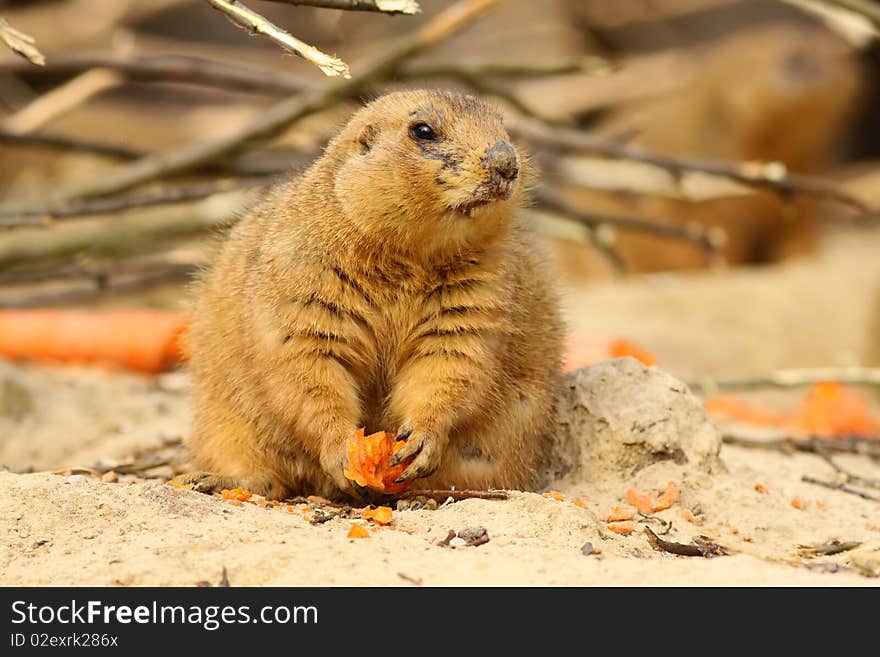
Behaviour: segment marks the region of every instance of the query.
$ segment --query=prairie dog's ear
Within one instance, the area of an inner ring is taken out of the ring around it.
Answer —
[[[372,124],[368,124],[362,129],[357,138],[357,142],[360,154],[365,155],[370,151],[378,134],[378,129]]]

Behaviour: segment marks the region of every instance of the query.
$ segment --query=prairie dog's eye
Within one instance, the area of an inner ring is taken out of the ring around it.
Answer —
[[[409,132],[411,137],[417,140],[428,141],[434,141],[437,137],[437,136],[432,127],[426,123],[422,122],[418,122],[410,125]]]

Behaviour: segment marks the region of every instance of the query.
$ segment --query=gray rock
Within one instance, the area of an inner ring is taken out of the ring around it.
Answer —
[[[543,473],[545,482],[569,476],[587,480],[603,474],[628,476],[653,463],[669,460],[708,474],[720,468],[719,454],[722,442],[719,431],[712,423],[702,403],[684,383],[656,367],[647,367],[629,357],[606,361],[575,371],[568,376],[559,404],[556,432],[550,438]]]

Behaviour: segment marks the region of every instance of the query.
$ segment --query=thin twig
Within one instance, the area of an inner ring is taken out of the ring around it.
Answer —
[[[117,71],[128,79],[146,82],[181,82],[214,86],[241,91],[289,95],[314,90],[315,86],[311,81],[285,71],[191,56],[170,54],[133,56],[113,53],[88,55],[56,55],[44,68],[36,69],[18,60],[0,61],[0,72],[6,72],[32,80],[74,75],[93,68],[104,68]],[[600,70],[600,65],[588,61],[580,63],[565,63],[549,65],[509,64],[469,64],[454,62],[413,63],[402,66],[395,74],[395,79],[466,78],[521,78],[542,77]]]
[[[0,40],[4,43],[12,50],[26,59],[33,64],[41,66],[45,65],[45,57],[35,46],[36,41],[33,37],[14,28],[4,19],[0,17]]]
[[[501,0],[459,0],[413,33],[402,37],[350,79],[333,81],[318,89],[282,101],[224,137],[145,157],[113,173],[106,174],[87,183],[59,191],[53,200],[57,202],[117,193],[160,177],[192,170],[270,139],[303,119],[340,102],[356,96],[378,80],[384,78],[417,53],[441,41],[478,18],[486,11],[498,5]]]
[[[825,450],[819,449],[815,452],[839,474],[845,477],[847,483],[851,483],[868,487],[880,489],[880,480],[861,476],[851,472],[844,468],[834,461],[830,454]]]
[[[122,82],[122,77],[115,72],[107,69],[92,69],[83,73],[33,100],[33,101],[4,120],[2,126],[5,131],[20,134],[28,133],[41,127],[69,112],[93,97],[117,86]]]
[[[49,148],[68,151],[75,151],[100,155],[125,160],[137,159],[144,156],[144,152],[127,147],[43,134],[20,134],[0,129],[0,143],[16,144],[21,146]]]
[[[812,177],[790,173],[781,165],[748,163],[731,163],[722,161],[673,156],[653,152],[634,145],[618,142],[580,131],[549,126],[534,120],[523,120],[510,127],[512,133],[528,142],[561,150],[596,155],[645,163],[670,171],[674,176],[686,171],[696,171],[725,178],[750,187],[770,189],[784,195],[799,194],[834,200],[866,214],[874,211],[868,205],[834,183]]]
[[[7,215],[0,214],[0,229],[13,227],[49,225],[56,220],[115,213],[135,208],[194,201],[218,194],[236,190],[270,185],[276,180],[275,176],[258,176],[175,186],[167,186],[151,191],[137,194],[82,200],[57,209],[45,208]]]
[[[726,548],[716,543],[705,537],[696,537],[693,544],[684,544],[676,542],[667,541],[661,538],[654,532],[649,527],[645,526],[644,531],[652,548],[658,551],[663,551],[682,556],[711,558],[712,557],[729,555],[729,553]],[[703,539],[697,542],[697,538]]]
[[[823,382],[832,381],[844,384],[880,385],[880,368],[870,367],[853,366],[845,367],[801,368],[774,371],[764,375],[721,378],[706,377],[689,382],[690,386],[706,389],[743,389],[765,387],[777,387],[786,388],[813,385]]]
[[[115,275],[108,273],[96,273],[90,286],[31,295],[13,300],[0,301],[0,309],[16,309],[39,308],[64,303],[80,302],[109,293],[119,294],[135,292],[154,288],[158,286],[188,280],[198,271],[199,266],[193,263],[169,263],[162,265],[146,267],[141,273],[133,274],[126,272]]]
[[[720,258],[720,249],[723,239],[715,231],[705,230],[699,226],[684,226],[658,223],[644,218],[610,215],[601,215],[585,212],[564,200],[557,194],[546,188],[542,188],[535,195],[536,200],[540,205],[545,206],[595,229],[605,226],[620,230],[641,231],[664,237],[692,242],[703,250],[710,263],[715,264]]]
[[[425,497],[441,501],[450,498],[457,501],[468,499],[505,500],[509,497],[507,491],[499,490],[468,490],[464,489],[460,490],[448,489],[423,489],[421,490],[409,490],[393,495],[398,499],[406,499],[418,497]]]
[[[54,56],[45,67],[37,69],[17,60],[0,61],[0,72],[7,72],[30,80],[74,75],[93,68],[109,69],[124,75],[128,80],[147,81],[182,82],[215,86],[242,91],[255,91],[287,95],[301,92],[313,88],[312,84],[299,76],[283,71],[191,56],[171,54],[134,56],[114,53],[89,55],[70,54]]]
[[[245,6],[236,0],[206,0],[213,8],[223,13],[235,23],[253,33],[266,37],[284,49],[310,62],[316,66],[327,76],[340,76],[350,78],[350,72],[347,64],[341,60],[303,42],[289,33],[273,24],[264,17]]]
[[[846,453],[866,455],[871,458],[880,458],[880,437],[858,437],[824,438],[816,437],[797,439],[789,437],[774,439],[755,439],[728,433],[722,436],[724,443],[743,447],[789,452],[797,451],[822,455],[829,453]]]
[[[808,475],[802,475],[801,480],[805,482],[815,484],[827,488],[855,495],[867,500],[876,501],[880,502],[880,497],[852,488],[842,483],[836,482],[830,482],[817,479]]]
[[[421,12],[421,8],[416,0],[264,0],[266,1],[293,5],[342,10],[382,12],[388,14],[400,14],[413,15]]]

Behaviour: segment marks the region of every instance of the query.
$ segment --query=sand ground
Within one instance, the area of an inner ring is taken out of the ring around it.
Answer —
[[[342,516],[314,525],[315,509],[242,505],[169,486],[165,481],[186,459],[177,441],[187,432],[189,413],[186,370],[152,378],[93,370],[0,364],[0,462],[11,469],[0,476],[0,585],[176,585],[217,584],[225,567],[231,585],[632,585],[877,586],[880,582],[880,502],[802,481],[803,474],[834,482],[840,475],[818,455],[723,446],[720,470],[711,474],[665,460],[633,473],[609,471],[550,485],[565,496],[561,501],[538,493],[512,492],[506,501],[469,499],[432,510],[395,511],[391,527],[369,528],[369,539],[350,539],[347,532],[361,520]],[[599,282],[566,290],[565,303],[571,329],[578,334],[629,338],[657,354],[662,368],[682,379],[760,373],[786,367],[870,364],[880,351],[877,317],[880,311],[880,237],[873,231],[837,231],[817,256],[771,268],[651,276]],[[683,489],[680,501],[668,509],[638,520],[629,537],[609,532],[600,517],[623,500],[628,486],[660,490],[671,480]],[[23,469],[49,470],[65,466],[107,466],[157,456],[172,456],[171,464],[109,483],[88,474],[15,474]],[[643,530],[647,526],[682,544],[701,534],[726,547],[731,555],[713,558],[683,557],[652,549]],[[450,530],[482,526],[491,540],[481,546],[439,546]],[[838,463],[866,478],[880,479],[880,465],[864,456],[848,455]],[[755,402],[790,407],[804,391],[750,392]],[[819,557],[803,548],[833,541],[861,543],[856,549]],[[803,509],[791,505],[796,496],[804,502]],[[584,544],[592,543],[593,554],[583,554]],[[862,488],[878,498],[878,489]]]

